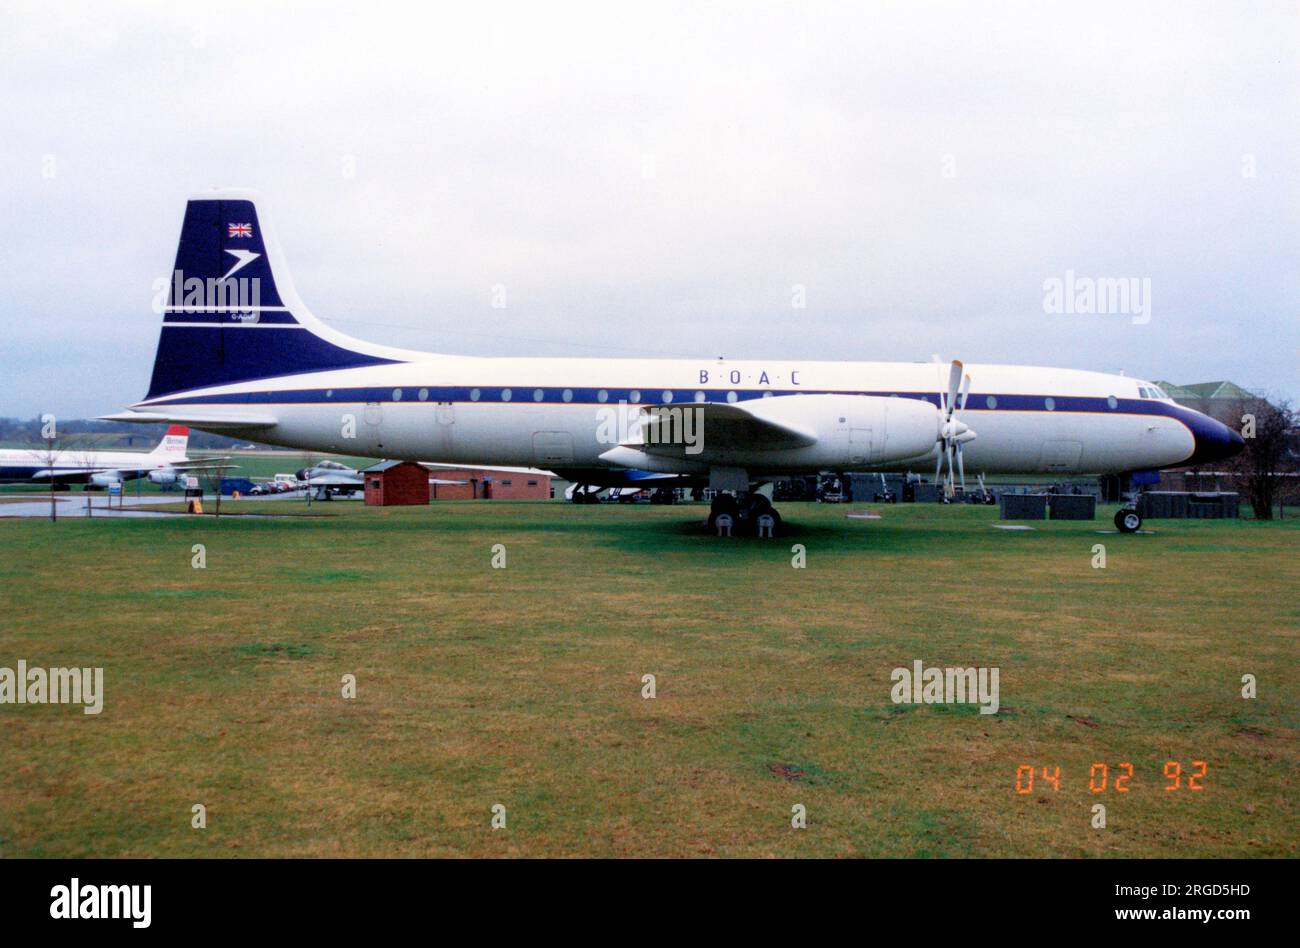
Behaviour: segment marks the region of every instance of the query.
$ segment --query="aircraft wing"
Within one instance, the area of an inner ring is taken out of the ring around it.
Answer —
[[[235,456],[214,456],[187,460],[179,462],[173,462],[169,466],[178,471],[186,471],[218,466],[218,462],[230,460]],[[224,465],[231,469],[237,469],[237,466]]]
[[[694,415],[693,424],[696,437],[702,437],[709,451],[746,450],[786,450],[810,446],[819,440],[813,432],[798,425],[761,416],[753,409],[761,407],[762,399],[748,403],[696,403],[672,407],[682,409],[674,416],[668,406],[642,406],[642,431],[645,441],[623,445],[652,454],[680,455],[682,451],[682,434],[686,412]],[[658,426],[659,436],[656,440],[651,430]]]
[[[70,468],[51,468],[35,471],[30,475],[33,480],[62,480],[83,477],[87,478],[92,475],[100,473],[117,472],[121,468],[113,467],[98,467],[92,468],[78,467]]]
[[[171,465],[171,468],[177,473],[207,473],[219,469],[223,471],[235,471],[241,469],[239,465],[221,464],[199,464],[197,465]]]
[[[313,487],[337,487],[341,486],[360,487],[365,485],[360,475],[352,476],[345,474],[322,474],[313,475],[305,480]]]

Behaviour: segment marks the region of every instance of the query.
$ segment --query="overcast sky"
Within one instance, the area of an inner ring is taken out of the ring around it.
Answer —
[[[1148,4],[975,4],[447,4],[432,12],[371,3],[225,4],[0,4],[0,188],[7,227],[0,258],[0,415],[92,415],[118,410],[145,394],[161,319],[150,310],[153,280],[170,272],[186,196],[219,185],[257,188],[269,202],[300,293],[322,320],[365,339],[440,352],[473,354],[916,360],[943,358],[1092,368],[1184,383],[1224,378],[1297,400],[1300,351],[1300,5]],[[1044,280],[1078,277],[1150,280],[1150,317],[1045,313]],[[505,287],[506,308],[492,308],[495,285]]]

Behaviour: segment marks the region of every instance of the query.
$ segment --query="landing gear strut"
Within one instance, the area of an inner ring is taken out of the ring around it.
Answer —
[[[708,526],[711,531],[715,530],[717,518],[724,515],[731,517],[735,535],[760,535],[760,518],[771,517],[771,530],[773,537],[781,532],[782,518],[765,495],[755,492],[747,492],[739,497],[725,493],[714,498],[708,518]]]

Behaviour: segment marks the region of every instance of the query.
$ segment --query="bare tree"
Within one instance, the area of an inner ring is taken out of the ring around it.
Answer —
[[[1256,519],[1272,520],[1274,505],[1282,498],[1285,482],[1300,469],[1297,443],[1300,432],[1300,418],[1287,401],[1273,404],[1261,397],[1238,403],[1232,419],[1222,419],[1241,433],[1245,443],[1243,451],[1226,464],[1240,490],[1250,502]]]
[[[68,449],[65,453],[65,461],[76,467],[80,473],[83,485],[82,489],[86,515],[88,517],[93,517],[93,501],[92,480],[94,476],[93,464],[88,448],[83,444],[74,449]]]
[[[214,494],[214,516],[219,518],[222,494],[221,487],[226,475],[234,466],[228,460],[216,460],[208,466],[197,469],[199,478]]]
[[[54,474],[62,453],[59,443],[56,422],[52,415],[42,416],[41,435],[42,439],[38,447],[31,452],[47,473],[49,486],[50,518],[52,522],[57,522],[57,501],[56,492],[58,484]]]
[[[306,492],[307,506],[310,508],[313,498],[313,490],[311,482],[312,470],[318,462],[316,454],[308,449],[302,454],[302,458],[304,478],[307,484]]]
[[[50,518],[52,522],[57,521],[57,488],[67,485],[70,479],[84,465],[77,462],[77,457],[84,453],[84,443],[78,439],[67,436],[60,432],[56,417],[50,413],[40,415],[35,431],[35,440],[28,453],[43,470],[43,475],[49,486]],[[66,472],[61,480],[58,472]]]

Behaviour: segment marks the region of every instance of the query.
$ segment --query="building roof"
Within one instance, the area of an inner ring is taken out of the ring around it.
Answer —
[[[1163,381],[1155,381],[1173,400],[1194,399],[1203,400],[1212,399],[1236,401],[1247,400],[1255,398],[1254,394],[1230,381],[1223,380],[1183,385],[1177,385]]]
[[[402,464],[414,464],[414,462],[399,460],[387,460],[363,469],[360,473],[376,473],[383,472]]]
[[[1177,400],[1200,397],[1187,387],[1178,385],[1164,380],[1154,380],[1155,384],[1159,386],[1171,399]]]
[[[427,462],[421,460],[420,465],[431,470],[456,470],[485,471],[491,473],[526,474],[538,476],[557,477],[552,471],[528,467],[486,466],[479,464],[458,464]]]

